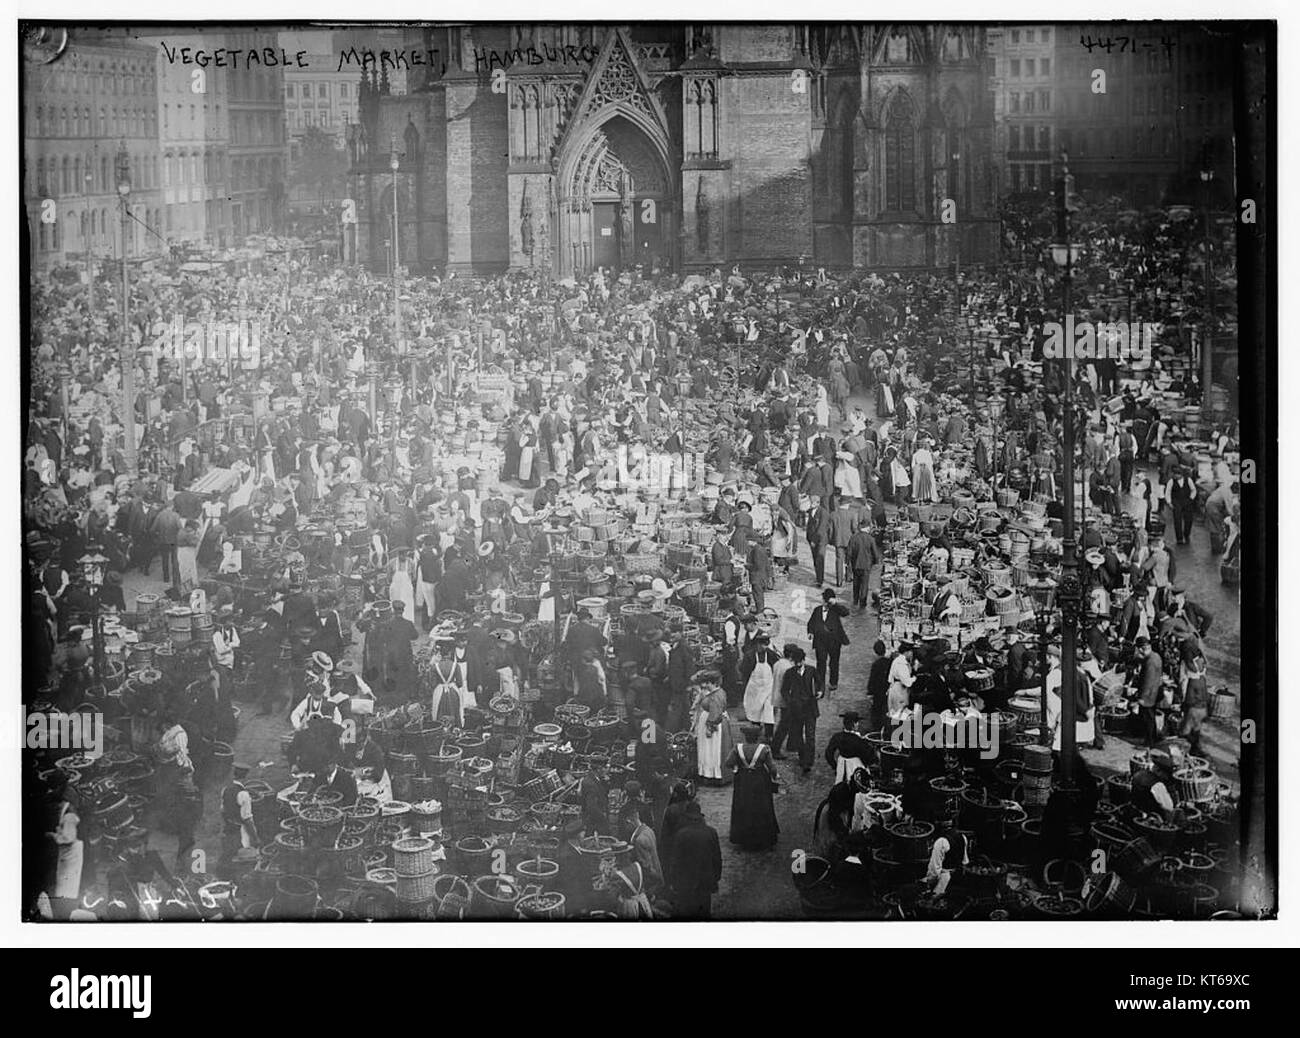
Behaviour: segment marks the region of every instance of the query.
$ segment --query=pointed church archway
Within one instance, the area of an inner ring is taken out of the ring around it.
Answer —
[[[621,30],[610,31],[582,92],[558,152],[557,183],[559,228],[555,243],[555,267],[564,276],[581,276],[600,266],[625,269],[642,263],[647,270],[656,264],[672,269],[676,263],[678,205],[676,195],[677,167],[664,113],[633,57]]]

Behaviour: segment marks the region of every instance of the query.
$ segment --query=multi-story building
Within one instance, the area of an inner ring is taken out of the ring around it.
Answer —
[[[156,51],[158,91],[158,144],[161,162],[163,207],[163,233],[170,243],[191,242],[225,246],[236,238],[230,222],[229,175],[229,95],[231,80],[246,73],[242,70],[203,68],[169,60],[167,54],[185,48],[211,51],[222,44],[210,35],[165,34],[145,34],[140,38],[152,44]]]
[[[78,29],[62,58],[47,65],[29,64],[24,69],[24,149],[23,191],[35,262],[40,267],[70,259],[111,258],[121,256],[122,222],[115,164],[119,148],[125,147],[130,159],[131,183],[126,239],[132,256],[161,249],[161,184],[157,140],[157,86],[155,58],[150,48],[133,42],[122,34]]]
[[[334,44],[335,38],[347,35],[329,31],[281,32],[279,45],[290,54],[304,52],[303,67],[295,64],[284,71],[284,104],[290,144],[290,158],[295,158],[295,145],[307,130],[318,128],[335,137],[339,148],[345,149],[348,125],[357,120],[359,67],[353,64],[340,69],[339,51]]]
[[[995,149],[1000,192],[1014,194],[1046,192],[1051,190],[1051,167],[1058,144],[1059,97],[1056,80],[1058,27],[1050,25],[991,26],[987,31],[992,68],[995,118]]]
[[[394,93],[386,68],[364,70],[358,124],[349,140],[358,225],[347,230],[344,255],[385,270],[394,251],[410,269],[477,270],[544,269],[566,277],[599,267],[693,269],[734,262],[765,267],[802,260],[830,267],[932,267],[993,261],[999,240],[992,161],[993,106],[988,86],[983,25],[657,25],[482,25],[414,30],[403,44],[411,66],[406,95]]]
[[[280,226],[285,207],[288,146],[285,123],[284,67],[280,66],[243,67],[226,70],[229,119],[229,186],[230,224],[236,237],[273,231]],[[267,31],[243,31],[226,34],[227,46],[238,49],[278,49],[278,33]]]
[[[1001,193],[1049,192],[1060,152],[1067,152],[1078,189],[1086,193],[1121,196],[1137,208],[1171,199],[1187,200],[1199,182],[1199,170],[1207,163],[1225,176],[1231,158],[1233,49],[1230,35],[1195,25],[1135,22],[1005,26],[988,30],[989,48],[994,57],[994,86]]]

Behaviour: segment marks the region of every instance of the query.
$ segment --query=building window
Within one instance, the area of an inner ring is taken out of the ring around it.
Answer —
[[[1038,151],[1051,152],[1051,130],[1050,126],[1040,126],[1038,130]]]
[[[1009,64],[1009,74],[1011,78],[1018,78],[1020,75],[1020,59],[1010,59]]]
[[[291,83],[286,84],[286,98],[295,98],[295,85]]]
[[[1027,113],[1033,113],[1035,110],[1035,94],[1031,91],[1027,91],[1024,96],[1024,111]]]
[[[1021,150],[1021,134],[1019,126],[1014,125],[1009,128],[1009,151],[1016,152]]]
[[[1012,30],[1010,36],[1011,34],[1011,41],[1012,45],[1019,45],[1020,41],[1020,35],[1021,35],[1019,30]]]
[[[1039,71],[1040,75],[1046,77],[1051,75],[1051,58],[1041,58],[1039,61]]]
[[[349,97],[349,86],[347,83],[339,84],[339,97],[345,99]]]
[[[910,211],[915,209],[915,134],[912,105],[904,96],[900,95],[893,100],[886,122],[885,139],[885,173],[886,209],[890,211]]]
[[[1012,92],[1009,96],[1011,112],[1018,112],[1021,110],[1020,103],[1020,94]]]
[[[1038,185],[1041,190],[1047,190],[1051,183],[1050,164],[1038,164]]]
[[[1038,92],[1038,100],[1040,112],[1049,112],[1051,109],[1051,90],[1044,89]]]

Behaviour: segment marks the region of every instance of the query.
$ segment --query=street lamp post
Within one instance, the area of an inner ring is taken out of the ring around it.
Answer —
[[[1000,449],[998,433],[1001,418],[1004,412],[1005,400],[1001,395],[996,392],[988,401],[988,411],[990,419],[992,456],[991,460],[992,470],[992,481],[995,486],[998,469]]]
[[[970,398],[969,405],[973,411],[975,406],[976,394],[975,347],[975,336],[977,320],[973,314],[967,314],[965,318],[968,337],[968,357],[970,369],[969,382],[969,394]]]
[[[1050,745],[1051,733],[1047,723],[1048,699],[1047,677],[1048,673],[1047,657],[1048,641],[1048,629],[1057,586],[1056,582],[1050,578],[1046,569],[1040,569],[1034,581],[1030,582],[1027,589],[1035,606],[1035,612],[1038,640],[1040,675],[1040,706],[1041,720],[1039,734],[1039,742],[1043,745]]]
[[[88,303],[89,313],[93,316],[96,308],[95,291],[95,278],[93,250],[93,232],[89,220],[87,220],[87,232],[83,244],[86,254]],[[88,168],[84,176],[86,189],[85,194],[89,197],[93,192],[93,185],[94,177],[92,171]]]
[[[392,470],[395,474],[397,467],[397,454],[400,408],[403,389],[403,383],[400,377],[394,375],[385,382],[385,394],[388,405],[390,428],[390,451],[392,458]]]
[[[960,287],[961,268],[960,263],[961,240],[955,212],[952,226],[953,236],[954,280],[954,302],[960,320],[961,314],[962,301]],[[955,151],[951,155],[952,167],[952,174],[951,185],[954,205],[958,182],[958,170],[960,159],[960,153]]]
[[[117,187],[120,199],[121,227],[122,321],[119,362],[122,370],[122,417],[125,441],[124,448],[125,466],[132,477],[138,475],[138,461],[135,424],[134,351],[129,329],[130,315],[129,278],[127,256],[127,237],[129,226],[129,197],[131,192],[130,157],[123,141],[116,155],[115,167]]]
[[[103,641],[100,614],[100,599],[105,573],[105,568],[109,560],[99,552],[97,548],[90,546],[88,553],[78,559],[82,574],[90,590],[93,658],[96,680],[102,683],[106,677]]]
[[[60,399],[61,426],[63,442],[67,444],[68,420],[68,414],[70,403],[70,395],[69,391],[72,372],[70,365],[65,358],[58,364],[57,371]]]
[[[393,250],[393,261],[392,274],[394,329],[395,340],[394,344],[395,352],[399,355],[403,353],[403,347],[400,305],[399,274],[400,255],[398,233],[399,229],[398,210],[398,179],[397,175],[400,163],[400,158],[396,150],[396,138],[394,133],[391,137],[389,166],[392,172],[393,200],[393,226],[392,230]]]
[[[1062,655],[1060,779],[1063,786],[1071,786],[1075,743],[1075,689],[1077,678],[1077,624],[1082,592],[1077,571],[1075,528],[1075,463],[1074,459],[1075,427],[1072,358],[1066,358],[1063,451],[1064,500],[1062,573],[1056,596],[1062,612],[1061,651]],[[1057,180],[1056,218],[1058,243],[1051,245],[1052,260],[1062,271],[1062,324],[1071,312],[1072,271],[1080,250],[1070,241],[1070,219],[1073,179],[1068,170],[1068,155],[1061,153],[1061,173]]]
[[[368,399],[369,411],[372,429],[372,435],[377,432],[378,420],[378,399],[378,384],[381,371],[381,367],[378,361],[372,360],[366,364],[366,371],[368,382]]]
[[[1214,316],[1214,297],[1210,225],[1210,200],[1215,173],[1213,169],[1208,168],[1200,170],[1200,178],[1203,184],[1203,223],[1205,306],[1202,327],[1201,359],[1202,365],[1202,414],[1209,421],[1213,412],[1212,385],[1212,343]]]

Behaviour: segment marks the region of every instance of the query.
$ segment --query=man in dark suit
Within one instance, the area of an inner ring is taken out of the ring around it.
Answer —
[[[824,458],[819,456],[815,464],[806,469],[801,480],[799,488],[802,493],[819,502],[823,508],[828,508],[831,496],[834,490],[834,478],[832,470]]]
[[[852,536],[847,545],[847,554],[853,577],[853,603],[861,612],[869,605],[871,571],[882,556],[872,534],[869,521],[865,520],[860,523],[856,532]]]
[[[805,652],[796,646],[789,653],[794,665],[784,674],[781,691],[784,707],[775,737],[775,745],[780,746],[788,731],[792,750],[797,741],[801,768],[805,776],[811,771],[815,748],[816,723],[819,715],[818,701],[822,698],[824,683],[818,672],[807,665]]]
[[[791,522],[797,524],[800,519],[799,490],[792,477],[787,474],[781,477],[782,488],[778,498],[778,507],[787,515]]]
[[[836,601],[836,593],[828,588],[823,591],[823,605],[814,610],[807,623],[807,630],[812,640],[817,662],[817,675],[829,692],[834,692],[838,686],[840,654],[843,646],[850,643],[841,619],[849,614],[849,609]]]
[[[847,499],[837,494],[832,497],[832,509],[830,513],[831,531],[831,543],[835,548],[835,565],[836,587],[843,587],[846,568],[851,576],[852,569],[848,559],[848,546],[853,536],[856,525],[855,516]]]
[[[1141,662],[1138,693],[1137,699],[1145,746],[1150,749],[1159,741],[1156,720],[1156,708],[1161,696],[1163,672],[1163,662],[1160,655],[1152,649],[1149,639],[1140,637],[1135,644],[1136,653]]]
[[[875,656],[869,674],[868,685],[871,713],[870,722],[873,730],[877,730],[884,726],[887,709],[887,699],[889,687],[889,672],[893,661],[884,642],[878,639],[874,644],[873,649]]]
[[[825,579],[825,551],[831,536],[831,526],[830,513],[822,502],[818,501],[809,515],[806,531],[806,538],[811,550],[816,585],[821,588]]]
[[[1175,474],[1168,486],[1168,497],[1173,512],[1176,543],[1181,545],[1190,543],[1190,536],[1195,514],[1195,504],[1197,497],[1197,489],[1186,468],[1180,466],[1175,470]]]

